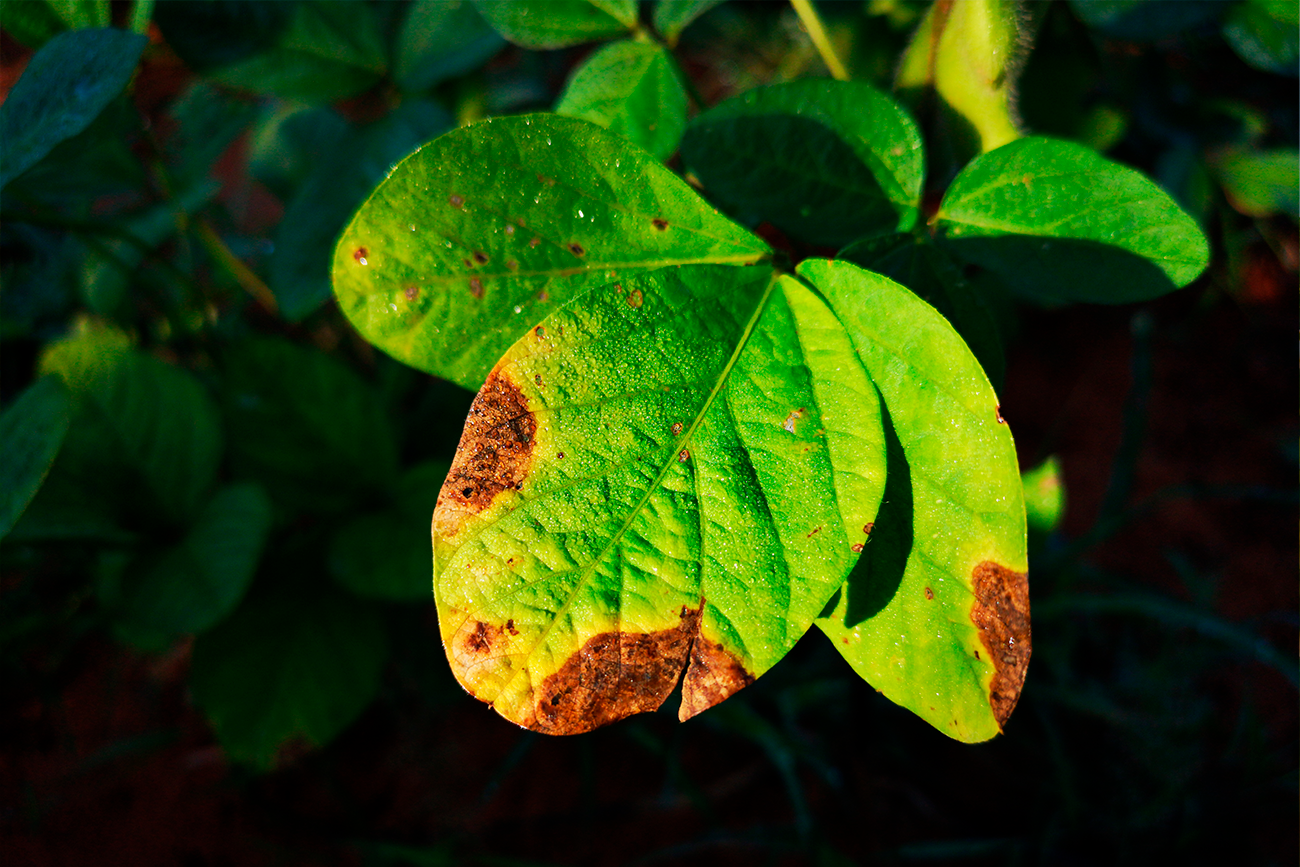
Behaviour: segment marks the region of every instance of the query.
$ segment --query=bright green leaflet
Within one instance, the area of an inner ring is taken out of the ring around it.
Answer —
[[[67,393],[56,377],[44,377],[33,383],[0,416],[0,454],[5,455],[0,470],[0,539],[7,535],[43,483],[67,432],[71,418],[71,408]]]
[[[478,11],[500,34],[513,43],[530,49],[555,49],[624,34],[635,27],[637,21],[636,0],[475,0]]]
[[[973,576],[993,565],[1022,577],[1027,570],[1025,515],[1014,443],[998,412],[997,398],[974,357],[950,325],[930,307],[894,282],[841,261],[807,260],[796,270],[824,295],[880,393],[890,434],[889,475],[881,511],[866,548],[831,613],[816,622],[856,671],[891,699],[960,741],[983,741],[997,734],[1009,709],[990,706],[991,651],[972,620]],[[1025,595],[1023,633],[1012,631],[1028,661],[1028,601]]]
[[[1059,525],[1064,513],[1066,502],[1064,484],[1059,460],[1054,455],[1036,467],[1021,474],[1026,506],[1027,526],[1036,531],[1046,533],[1055,530]]]
[[[654,27],[664,38],[667,44],[671,47],[676,45],[682,31],[690,24],[702,15],[726,0],[657,0],[654,7],[653,18]]]
[[[268,770],[306,744],[319,745],[328,742],[361,713],[377,693],[388,650],[383,620],[374,604],[353,597],[319,580],[285,580],[280,574],[294,565],[275,562],[262,571],[274,574],[272,580],[258,582],[240,607],[227,620],[197,638],[193,647],[191,682],[194,699],[210,721],[222,746],[233,759]]]
[[[1295,77],[1300,71],[1297,61],[1300,56],[1300,28],[1298,22],[1300,8],[1294,0],[1247,0],[1232,7],[1226,17],[1223,28],[1223,35],[1236,52],[1246,63],[1260,70]]]
[[[40,361],[40,372],[57,374],[77,400],[78,409],[65,443],[64,454],[79,475],[92,485],[121,488],[141,486],[147,497],[133,497],[147,502],[155,517],[168,522],[183,522],[195,514],[212,485],[222,450],[222,434],[215,407],[199,382],[189,373],[130,347],[125,336],[113,331],[89,331],[50,345]]]
[[[254,483],[230,484],[218,490],[199,513],[193,525],[181,541],[127,576],[116,615],[129,629],[172,635],[204,631],[225,618],[241,600],[251,581],[271,525],[271,504],[265,492]]]
[[[483,19],[469,0],[414,0],[395,42],[392,64],[393,78],[400,88],[408,93],[428,90],[440,81],[472,71],[482,65],[504,45],[504,41]]]
[[[1008,286],[1027,295],[1058,301],[1124,303],[1152,298],[1187,284],[1202,272],[1208,263],[1208,243],[1193,219],[1153,182],[1135,170],[1110,162],[1085,146],[1063,141],[1037,137],[1018,140],[975,159],[959,174],[945,194],[936,218],[941,240],[954,255],[994,271]]]
[[[142,35],[112,29],[95,29],[61,33],[48,41],[32,58],[0,109],[0,141],[5,142],[0,152],[0,186],[4,185],[35,164],[56,145],[84,130],[127,85],[147,41]]]
[[[435,592],[451,666],[467,689],[519,724],[554,733],[581,731],[658,705],[671,690],[691,651],[680,715],[684,719],[720,701],[771,667],[794,646],[843,580],[864,543],[883,488],[884,450],[874,390],[825,303],[797,281],[762,266],[697,265],[666,268],[600,286],[551,315],[506,353],[481,393],[435,512]],[[497,457],[512,447],[499,441],[502,424],[518,430],[521,406],[535,425],[514,443],[531,456],[513,468]],[[633,696],[623,692],[642,678],[655,686]],[[606,676],[612,681],[599,695],[585,693]]]
[[[687,97],[675,61],[663,46],[624,40],[602,47],[575,71],[556,107],[556,113],[594,122],[622,135],[661,159],[666,159],[675,152],[686,125]]]
[[[387,490],[398,472],[395,437],[376,390],[345,364],[319,351],[279,339],[259,338],[235,345],[224,357],[223,407],[231,438],[231,462],[238,473],[258,479],[276,499],[304,509],[327,511],[344,508],[351,501]]]
[[[452,131],[417,151],[396,167],[359,210],[339,241],[333,259],[334,288],[342,311],[365,337],[399,360],[476,390],[503,352],[536,323],[583,290],[631,274],[678,264],[755,262],[770,255],[766,244],[709,208],[690,187],[651,156],[615,134],[583,121],[549,115],[503,117]]]
[[[892,99],[864,83],[808,80],[755,89],[711,108],[691,121],[682,143],[682,159],[699,179],[706,193],[743,221],[751,224],[765,220],[811,243],[841,245],[876,232],[907,231],[915,224],[924,168],[921,137],[913,121]]]

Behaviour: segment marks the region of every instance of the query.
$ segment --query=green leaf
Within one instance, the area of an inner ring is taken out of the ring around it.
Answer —
[[[126,336],[111,330],[89,330],[49,346],[40,362],[40,372],[57,374],[78,402],[79,408],[64,447],[73,474],[88,487],[103,490],[127,515],[138,510],[163,522],[184,522],[194,515],[212,485],[223,446],[216,410],[203,387],[189,373],[130,347]]]
[[[937,309],[957,330],[980,362],[989,379],[996,387],[1002,382],[1005,371],[1005,359],[1000,331],[996,318],[978,289],[970,283],[946,254],[923,236],[900,233],[864,239],[842,250],[836,257],[888,277],[908,288]]]
[[[1089,26],[1111,36],[1129,40],[1154,42],[1193,28],[1218,18],[1223,12],[1226,4],[1215,2],[1186,2],[1182,0],[1069,0],[1072,11]]]
[[[1276,213],[1288,213],[1295,219],[1300,219],[1300,154],[1295,149],[1251,150],[1228,150],[1215,158],[1211,164],[1215,174],[1223,185],[1224,192],[1233,208],[1248,216],[1263,217]]]
[[[50,9],[55,12],[69,28],[74,30],[86,28],[107,28],[110,24],[110,7],[109,0],[45,0]]]
[[[0,26],[19,43],[29,48],[38,49],[53,36],[67,28],[66,24],[51,7],[49,3],[31,0],[27,2],[7,2],[0,5]]]
[[[476,0],[475,4],[480,14],[504,37],[515,44],[532,49],[553,49],[621,35],[637,26],[636,0]]]
[[[876,232],[907,231],[915,223],[924,167],[920,134],[911,118],[890,98],[864,83],[808,80],[754,89],[704,112],[690,123],[681,147],[683,161],[699,179],[707,195],[749,225],[765,220],[810,243],[840,245]]]
[[[397,37],[392,65],[393,77],[398,87],[407,92],[424,92],[443,80],[464,74],[479,67],[500,50],[505,42],[483,19],[469,0],[414,0]]]
[[[1027,666],[1030,648],[1025,512],[1013,439],[998,412],[997,398],[978,364],[952,327],[928,305],[894,282],[843,262],[805,259],[797,271],[823,294],[880,394],[888,440],[888,472],[883,504],[865,549],[831,612],[816,622],[855,670],[885,695],[959,741],[981,741],[997,734],[1016,703]]]
[[[224,357],[223,405],[231,438],[231,459],[237,472],[259,479],[275,498],[290,506],[325,511],[343,508],[355,499],[387,490],[396,475],[395,435],[374,388],[341,362],[319,351],[280,339],[258,338],[234,346]]]
[[[0,186],[4,185],[34,165],[56,145],[84,130],[128,83],[147,40],[138,34],[112,29],[96,29],[62,33],[49,40],[32,58],[0,109],[0,140],[4,141],[0,166]]]
[[[156,10],[156,20],[171,46],[194,70],[226,85],[311,103],[320,103],[357,95],[379,82],[386,69],[385,51],[371,4],[333,0],[302,0],[292,3],[161,3]]]
[[[220,488],[203,508],[182,540],[148,562],[137,567],[137,574],[126,576],[122,599],[118,603],[115,616],[127,630],[170,635],[201,632],[221,621],[235,609],[251,582],[271,525],[271,504],[264,491],[254,483],[237,483]]]
[[[1057,529],[1063,516],[1065,505],[1065,493],[1059,460],[1054,455],[1032,469],[1025,471],[1022,476],[1028,526],[1039,532],[1047,533]]]
[[[213,165],[234,139],[250,125],[258,114],[257,106],[246,100],[231,95],[205,82],[195,81],[171,105],[168,113],[175,126],[176,133],[167,139],[165,152],[171,167],[171,176],[176,183],[188,185],[207,177]]]
[[[430,545],[428,531],[438,492],[447,474],[448,466],[441,462],[430,462],[413,467],[399,482],[398,501],[394,507],[379,513],[360,516],[347,523],[334,537],[330,546],[328,565],[332,576],[343,586],[361,596],[393,600],[431,600]]]
[[[374,605],[346,594],[325,582],[274,582],[259,582],[235,613],[215,628],[197,638],[193,647],[191,683],[195,702],[207,716],[229,757],[265,771],[291,758],[305,746],[323,746],[352,722],[375,696],[388,650],[382,618]],[[276,563],[262,569],[292,568],[292,564]]]
[[[662,46],[624,40],[607,45],[596,52],[575,71],[556,107],[556,113],[591,121],[620,134],[662,159],[666,159],[675,152],[686,125],[687,98],[675,60]]]
[[[434,103],[421,100],[408,100],[381,120],[358,130],[349,130],[341,140],[334,141],[323,159],[316,163],[300,189],[289,202],[276,236],[276,249],[271,262],[269,283],[285,318],[295,322],[315,311],[331,296],[329,261],[322,253],[334,244],[353,211],[363,202],[368,192],[397,162],[422,143],[452,125],[447,113]]]
[[[0,452],[5,456],[0,471],[0,538],[6,536],[27,507],[43,483],[67,433],[71,418],[71,408],[67,393],[55,377],[43,377],[25,389],[0,417]]]
[[[1239,57],[1256,69],[1294,77],[1300,72],[1297,61],[1300,56],[1300,8],[1294,0],[1248,0],[1233,6],[1227,14],[1222,33]]]
[[[1151,180],[1135,170],[1113,163],[1083,145],[1045,138],[1025,138],[978,157],[959,174],[945,194],[936,217],[941,242],[957,257],[990,269],[1011,288],[1028,296],[1053,301],[1124,303],[1156,297],[1193,281],[1208,265],[1209,245],[1194,220]]]
[[[401,162],[361,207],[341,237],[333,258],[334,285],[340,308],[365,337],[402,362],[476,389],[503,352],[540,320],[585,289],[638,273],[675,265],[755,262],[770,255],[766,244],[710,209],[682,180],[620,136],[583,121],[549,115],[496,118],[449,132]]]
[[[722,4],[726,0],[656,0],[653,16],[654,27],[664,38],[669,47],[675,46],[683,30],[696,19],[713,8]]]
[[[575,733],[658,707],[682,677],[682,720],[718,703],[759,676],[789,651],[840,586],[866,540],[862,529],[874,519],[883,486],[884,449],[874,388],[827,305],[801,283],[766,266],[683,265],[628,276],[596,287],[556,311],[509,349],[477,396],[434,516],[435,590],[443,639],[453,671],[466,689],[518,724],[549,733]]]
[[[325,107],[308,108],[298,105],[288,105],[267,113],[257,125],[253,134],[250,149],[250,174],[282,199],[289,200],[323,162],[328,162],[353,135],[350,125],[333,109]]]

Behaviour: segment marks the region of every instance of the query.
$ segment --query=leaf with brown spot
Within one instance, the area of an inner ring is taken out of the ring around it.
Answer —
[[[844,262],[806,261],[798,271],[825,295],[880,390],[890,448],[884,504],[869,531],[869,541],[833,612],[817,621],[855,670],[890,698],[961,741],[983,741],[998,734],[1018,696],[1030,650],[1025,513],[1014,444],[1007,426],[995,420],[996,397],[976,359],[948,322],[912,293],[883,277]],[[989,661],[993,646],[1008,636],[1017,642],[1014,662]]]
[[[453,671],[464,687],[514,723],[552,734],[575,733],[658,707],[681,680],[683,720],[707,709],[750,683],[785,655],[823,609],[857,558],[850,546],[875,515],[883,487],[884,450],[874,390],[826,304],[799,282],[764,267],[692,265],[628,277],[590,291],[544,320],[542,341],[530,330],[497,364],[477,397],[434,515],[435,591],[443,640]],[[793,407],[813,422],[790,432],[782,424]],[[637,308],[626,304],[629,291],[642,300]]]

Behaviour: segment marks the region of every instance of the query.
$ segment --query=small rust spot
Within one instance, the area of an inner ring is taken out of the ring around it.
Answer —
[[[537,173],[536,175],[538,182],[543,184],[547,186],[553,186],[556,182],[555,180],[547,177],[541,174],[542,173]]]
[[[671,427],[671,433],[675,436],[680,435],[683,429],[683,424],[679,422],[674,422]]]
[[[874,527],[874,522],[869,522],[863,526],[863,533],[869,535],[872,531]]]
[[[519,266],[516,260],[510,259],[512,260],[507,260],[506,265],[509,270],[517,270]]]
[[[405,298],[409,301],[415,301],[419,294],[419,288],[414,285],[408,285],[404,291]]]
[[[1000,404],[995,406],[995,413],[998,424],[1006,424],[1005,419],[1001,416],[1000,411]]]
[[[462,648],[471,654],[482,655],[491,651],[496,636],[500,633],[500,629],[494,629],[484,622],[476,622],[473,632],[469,633],[462,643]]]
[[[626,302],[630,308],[639,308],[643,305],[644,297],[642,291],[638,288],[634,288],[626,297]]]
[[[684,463],[688,461],[690,457],[689,450],[683,448],[679,453],[678,457],[678,461]]]
[[[462,260],[464,266],[468,269],[471,269],[475,266],[471,259],[466,258]]]
[[[367,264],[368,251],[366,247],[359,247],[354,251],[353,256],[354,260],[363,265]]]
[[[463,523],[464,513],[477,514],[487,509],[504,490],[518,490],[531,471],[537,424],[519,387],[502,373],[492,371],[471,405],[462,436],[446,481],[439,495],[434,518],[444,537],[452,537]]]
[[[516,232],[515,226],[511,224],[507,224],[504,230],[506,235],[512,235]]]
[[[657,230],[662,231],[666,230],[670,224],[667,221],[661,218],[656,218],[652,220],[652,224]]]
[[[682,681],[682,701],[679,711],[679,720],[683,722],[703,711],[718,704],[754,681],[754,677],[735,656],[722,645],[698,637],[691,649],[691,661]]]
[[[539,325],[535,327],[534,332],[535,336],[539,339],[545,339],[545,330],[543,326]]]
[[[851,550],[855,553],[859,553],[864,549],[864,545],[861,543],[855,543],[851,546]]]
[[[977,649],[974,653],[976,659],[979,660],[981,659],[980,654],[978,650]]]
[[[538,293],[537,298],[538,301],[543,303],[549,301],[549,293],[544,289]]]
[[[783,423],[783,428],[788,432],[793,434],[796,430],[796,422],[803,417],[806,410],[802,407],[796,410],[792,410]]]
[[[513,619],[508,619],[505,627],[508,632],[512,635],[518,635],[519,633],[518,629],[515,627]]]
[[[673,628],[651,633],[630,633],[608,632],[593,636],[554,673],[543,681],[534,698],[534,719],[524,722],[528,727],[547,734],[562,735],[582,733],[638,713],[655,711],[673,691],[680,673],[690,659],[692,642],[696,638],[700,610],[685,609],[679,625]]]
[[[540,387],[542,386],[542,378],[540,374],[535,374],[534,379],[535,384]]]
[[[486,264],[489,260],[487,255],[481,251],[476,251],[473,253],[473,257],[476,262],[480,264]]]
[[[481,279],[477,277],[470,278],[469,285],[471,294],[476,298],[481,298],[483,295],[483,287]]]
[[[988,652],[995,671],[990,687],[990,706],[1000,728],[1004,726],[1019,698],[1031,652],[1030,608],[1027,576],[992,561],[984,561],[973,570],[972,579],[975,601],[971,611],[971,620],[979,631],[982,643]]]
[[[819,525],[807,533],[807,538],[810,538],[817,533],[821,531],[822,527],[823,526]]]
[[[586,251],[578,242],[572,242],[567,245],[570,252],[579,257],[584,256]]]
[[[558,452],[557,455],[557,459],[564,459],[566,454],[562,452]]]
[[[934,600],[934,594],[931,588],[927,586],[924,591],[927,600]]]
[[[449,197],[449,201],[452,206],[460,209],[464,203],[464,198],[457,194],[451,194]]]

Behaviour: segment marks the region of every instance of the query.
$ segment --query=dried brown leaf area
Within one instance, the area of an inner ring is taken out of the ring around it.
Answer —
[[[443,538],[452,538],[468,518],[486,511],[502,492],[521,489],[532,468],[537,426],[536,420],[518,386],[506,375],[494,370],[488,377],[471,406],[462,437],[446,480],[440,492],[434,514],[435,527]]]
[[[976,600],[970,614],[995,670],[990,686],[990,705],[998,726],[1002,728],[1014,709],[1023,685],[1031,652],[1030,608],[1027,575],[990,561],[984,561],[976,567],[972,575]]]

